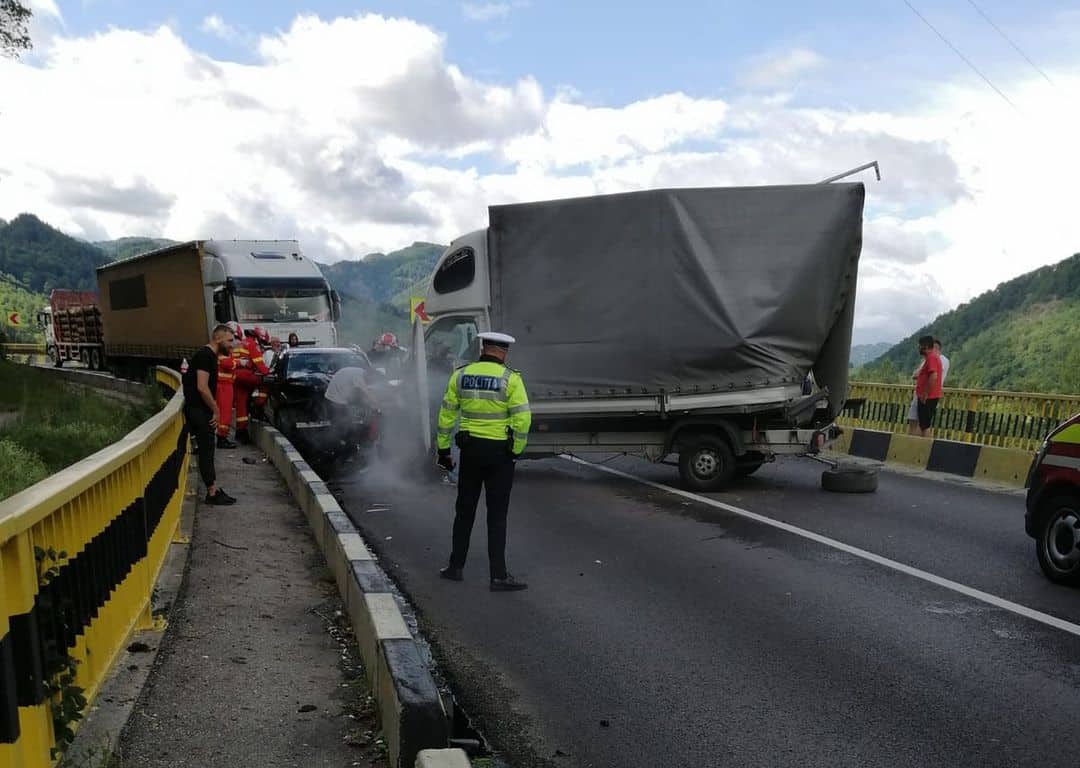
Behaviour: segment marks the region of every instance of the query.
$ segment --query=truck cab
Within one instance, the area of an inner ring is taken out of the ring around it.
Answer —
[[[305,257],[297,241],[209,241],[201,242],[202,266],[207,304],[207,316],[215,322],[237,321],[246,330],[258,325],[283,341],[295,332],[304,346],[333,347],[337,345],[336,321],[340,316],[340,300],[322,275],[317,265]]]

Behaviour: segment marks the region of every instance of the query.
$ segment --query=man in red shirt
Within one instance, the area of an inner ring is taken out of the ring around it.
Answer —
[[[942,361],[934,346],[933,336],[924,336],[919,339],[919,352],[925,359],[917,374],[915,392],[918,402],[917,409],[919,433],[922,437],[932,438],[931,428],[939,400],[942,395],[943,373]]]

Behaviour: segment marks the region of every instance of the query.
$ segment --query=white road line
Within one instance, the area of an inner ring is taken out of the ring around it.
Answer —
[[[829,537],[704,496],[645,479],[623,471],[606,466],[592,463],[574,456],[562,455],[564,459],[613,475],[707,505],[804,538],[888,568],[1026,618],[1080,637],[1080,625],[1059,618],[905,564],[847,544]]]

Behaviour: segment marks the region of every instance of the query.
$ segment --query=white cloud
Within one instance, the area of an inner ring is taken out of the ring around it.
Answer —
[[[742,85],[750,88],[763,89],[777,88],[787,85],[801,75],[820,68],[826,63],[826,59],[815,51],[799,47],[783,52],[759,56],[752,59],[741,78]]]
[[[1017,274],[1080,250],[1080,227],[1071,186],[1080,168],[1070,127],[1080,124],[1080,68],[1055,68],[1056,90],[1034,75],[1005,82],[1024,112],[1021,118],[976,82],[946,84],[904,114],[791,105],[785,98],[735,94],[724,99],[668,93],[626,104],[589,106],[568,86],[548,97],[532,78],[494,84],[471,76],[446,59],[446,41],[437,31],[415,22],[372,15],[330,19],[303,14],[285,30],[253,40],[256,61],[244,64],[210,58],[168,27],[147,31],[114,29],[90,36],[55,36],[31,61],[0,61],[5,106],[0,118],[0,146],[19,148],[0,157],[0,218],[31,210],[69,232],[97,237],[149,233],[181,239],[209,236],[299,237],[314,257],[330,260],[395,248],[418,239],[443,241],[484,224],[488,204],[659,187],[811,182],[875,158],[882,163],[883,182],[867,181],[868,203],[858,304],[858,342],[900,338],[948,307]],[[71,121],[70,114],[100,114],[106,104],[110,120]]]
[[[200,27],[201,31],[227,41],[235,40],[238,36],[237,30],[226,22],[219,14],[211,14],[204,18]]]
[[[468,21],[483,22],[505,19],[510,15],[513,7],[510,2],[490,2],[484,3],[464,2],[461,7],[464,16]]]

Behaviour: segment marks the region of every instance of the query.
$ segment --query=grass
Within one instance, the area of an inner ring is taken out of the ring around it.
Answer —
[[[160,406],[160,400],[149,395],[141,403],[124,403],[91,391],[67,387],[61,382],[50,378],[48,373],[0,360],[0,413],[16,415],[0,419],[0,501],[117,441],[152,415]]]

